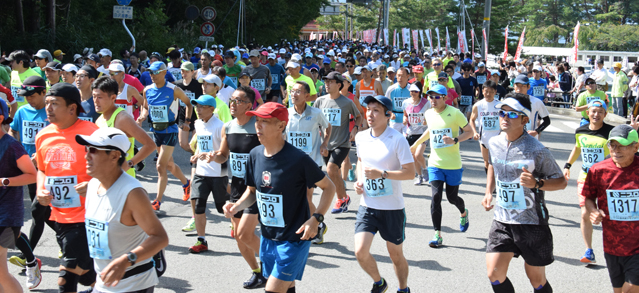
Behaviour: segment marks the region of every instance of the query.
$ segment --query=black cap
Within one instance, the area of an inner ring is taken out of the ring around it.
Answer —
[[[47,96],[56,96],[64,98],[67,104],[68,105],[72,103],[76,103],[79,108],[81,114],[85,112],[81,104],[81,96],[79,91],[74,85],[67,83],[57,83],[51,87],[47,93]]]
[[[334,80],[338,82],[339,83],[343,83],[344,79],[343,75],[341,73],[334,71],[332,72],[331,72],[326,76],[322,79],[327,80]]]
[[[82,70],[87,72],[89,78],[93,78],[93,79],[97,78],[98,74],[96,70],[96,69],[89,65],[84,65],[78,70]]]
[[[48,68],[58,71],[62,70],[62,64],[58,62],[54,61],[50,62],[44,67],[45,69]]]
[[[233,52],[229,50],[230,51],[226,51],[223,56],[225,58],[234,58],[236,57],[234,53]]]
[[[38,75],[34,75],[36,76],[31,76],[27,78],[23,81],[22,88],[23,89],[18,90],[17,94],[21,96],[31,96],[34,92],[35,94],[36,89],[31,90],[27,90],[26,86],[32,86],[37,88],[38,89],[45,89],[46,91],[46,83],[44,79]]]
[[[89,59],[97,63],[100,63],[101,62],[99,56],[96,54],[92,54],[88,56],[88,60]]]
[[[604,60],[602,59],[598,59],[597,62],[599,64],[603,64],[604,62]]]
[[[22,60],[30,60],[30,58],[28,54],[25,51],[21,50],[17,50],[10,53],[10,54],[6,59],[7,61]]]
[[[242,71],[238,77],[238,79],[242,77],[247,76],[250,78],[252,78],[250,74],[247,72],[243,71],[243,73]]]

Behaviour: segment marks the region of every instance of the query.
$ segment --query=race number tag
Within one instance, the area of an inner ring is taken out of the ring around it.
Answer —
[[[379,197],[391,195],[393,194],[393,189],[392,184],[390,180],[386,178],[386,179],[379,178],[377,179],[366,179],[364,186],[367,196],[372,197]]]
[[[272,80],[272,84],[278,84],[279,82],[279,74],[271,74]]]
[[[312,149],[312,139],[311,132],[302,132],[292,131],[288,133],[288,140],[291,144],[304,152],[308,154],[310,154]]]
[[[43,129],[46,125],[45,126],[45,122],[31,121],[23,121],[22,130],[22,143],[25,144],[35,144],[35,138],[38,132]]]
[[[149,115],[150,115],[153,122],[168,122],[168,109],[166,105],[161,105],[157,106],[149,105]]]
[[[438,80],[432,80],[431,79],[429,88],[433,88],[435,86],[439,84],[438,81]]]
[[[610,220],[619,221],[639,221],[639,213],[638,209],[639,197],[639,188],[634,190],[606,190],[608,207],[608,212]]]
[[[341,109],[337,108],[323,108],[322,111],[325,116],[330,124],[333,126],[337,126],[337,127],[341,126]]]
[[[504,182],[497,180],[497,189],[498,205],[505,209],[512,209],[521,210],[526,209],[526,202],[525,197],[524,190],[518,179],[512,182]]]
[[[499,121],[498,117],[494,116],[483,116],[482,119],[482,125],[484,130],[489,131],[493,131],[500,130],[499,125]]]
[[[108,222],[104,222],[88,218],[85,218],[85,227],[87,236],[87,240],[90,254],[91,258],[98,259],[112,259],[112,255],[109,247],[108,240]]]
[[[603,161],[604,157],[604,149],[602,148],[583,148],[582,146],[581,150],[582,162],[582,166],[586,168],[590,168],[591,167],[596,163]]]
[[[483,85],[486,81],[486,75],[478,75],[476,79],[477,79],[478,84],[482,84]]]
[[[25,98],[24,96],[20,96],[18,95],[18,91],[21,90],[21,87],[13,86],[11,86],[11,93],[14,98],[17,102],[21,103],[25,102]]]
[[[83,117],[79,116],[78,118],[85,121],[92,122],[93,122],[93,118],[91,117]]]
[[[424,113],[408,113],[408,121],[411,126],[422,126],[424,122]]]
[[[265,89],[266,82],[265,79],[254,79],[252,80],[251,81],[251,86],[253,87],[259,91],[264,91]]]
[[[238,80],[237,77],[229,77],[237,87],[238,84]]]
[[[430,133],[431,139],[431,146],[434,148],[444,148],[452,146],[454,146],[444,143],[443,137],[446,136],[453,138],[452,133],[452,129],[450,128],[446,128],[442,129],[431,129],[431,135]]]
[[[199,135],[197,136],[198,150],[201,152],[211,152],[212,150],[212,136],[210,135]]]
[[[533,96],[539,97],[543,97],[544,95],[544,87],[542,86],[534,86],[533,89]]]
[[[193,93],[189,91],[184,91],[184,92],[186,96],[190,101],[195,99],[195,93]],[[181,107],[186,107],[187,105],[180,99],[178,99]]]
[[[460,98],[460,105],[467,106],[468,106],[472,104],[473,97],[471,96],[466,95],[462,95]]]
[[[53,196],[51,203],[52,206],[58,208],[72,208],[81,207],[81,203],[79,194],[76,191],[74,186],[78,183],[77,180],[77,176],[73,175],[74,176],[48,176],[45,178],[45,182],[44,186],[47,191],[49,191],[51,196]]]
[[[260,212],[260,218],[263,225],[271,227],[275,227],[284,228],[285,226],[283,217],[283,213],[282,194],[266,194],[256,190],[256,195],[258,208]]]
[[[403,101],[407,99],[409,97],[393,97],[393,102],[394,110],[397,111],[402,111],[403,107]]]
[[[115,103],[115,106],[124,109],[122,110],[127,110],[127,105],[125,104]]]
[[[240,153],[235,153],[231,152],[230,155],[231,173],[233,177],[241,178],[245,178],[246,172],[246,166],[249,155],[247,152],[246,154]]]

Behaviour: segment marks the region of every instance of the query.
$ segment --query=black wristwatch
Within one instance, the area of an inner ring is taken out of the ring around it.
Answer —
[[[135,265],[135,264],[137,261],[137,254],[133,253],[134,252],[130,252],[127,254],[127,258],[128,260],[131,264],[131,266]]]
[[[189,122],[189,123],[194,121],[191,119],[193,118],[185,118],[185,121]]]
[[[457,144],[459,140],[458,139],[456,136],[454,139],[454,143]]]
[[[322,223],[324,220],[324,216],[322,214],[318,213],[315,213],[311,216],[315,217],[316,220],[320,223]]]

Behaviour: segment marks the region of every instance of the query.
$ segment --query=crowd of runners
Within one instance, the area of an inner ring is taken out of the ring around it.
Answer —
[[[211,193],[217,212],[230,219],[230,232],[250,272],[242,287],[248,289],[263,288],[267,292],[295,292],[295,282],[301,280],[312,243],[322,245],[331,221],[328,211],[335,215],[356,208],[354,253],[358,263],[374,282],[371,292],[386,292],[389,287],[369,250],[377,233],[385,241],[397,278],[397,292],[409,292],[409,266],[403,252],[406,218],[402,181],[412,180],[414,184],[431,186],[431,216],[434,232],[429,247],[442,247],[442,195],[459,211],[459,230],[464,233],[471,227],[467,205],[459,191],[464,169],[459,144],[470,139],[478,142],[487,176],[483,208],[495,211],[486,246],[487,275],[494,292],[515,292],[507,273],[511,258],[523,256],[526,274],[535,292],[553,292],[544,269],[553,262],[553,240],[544,193],[566,188],[572,165],[581,157],[576,201],[582,209],[581,228],[586,250],[580,262],[596,263],[592,246],[593,224],[603,226],[604,255],[614,292],[639,292],[639,156],[638,120],[630,113],[631,123],[614,127],[604,122],[612,101],[615,113],[625,117],[629,100],[623,93],[630,91],[637,97],[639,66],[632,69],[629,77],[617,63],[610,90],[603,62],[588,77],[580,66],[574,72],[567,63],[543,64],[538,60],[498,60],[497,68],[489,69],[480,54],[419,51],[341,40],[283,42],[272,46],[225,47],[221,45],[189,50],[173,45],[163,54],[122,50],[118,58],[107,47],[94,54],[91,48],[68,59],[61,50],[14,51],[0,59],[0,159],[0,258],[7,258],[8,248],[21,251],[7,261],[26,270],[25,288],[33,290],[43,281],[57,283],[60,292],[79,292],[78,283],[88,288],[81,292],[153,292],[166,267],[163,250],[168,244],[168,235],[157,216],[166,194],[169,172],[182,183],[182,201],[190,201],[192,215],[181,231],[198,233],[195,245],[184,249],[196,254],[209,250],[205,236],[207,202]],[[558,88],[564,105],[582,113],[581,126],[575,132],[575,146],[562,170],[546,147],[538,140],[551,121],[546,107],[553,102],[553,90]],[[55,232],[60,261],[58,280],[43,280],[36,251],[46,225]],[[135,175],[153,161],[157,170],[155,197],[149,195]],[[0,264],[0,292],[22,292],[21,285],[4,264]],[[190,176],[174,160],[175,150],[190,153]],[[354,191],[361,196],[359,205],[352,208],[345,181],[354,181]],[[31,228],[23,229],[25,192],[30,197]],[[319,198],[313,196],[315,189],[321,190]]]

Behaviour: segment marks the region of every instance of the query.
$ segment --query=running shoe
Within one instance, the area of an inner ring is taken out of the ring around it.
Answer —
[[[327,230],[327,225],[324,223],[320,223],[319,227],[318,228],[318,233],[315,238],[310,242],[313,244],[322,244],[324,241],[324,235],[326,234]]]
[[[155,211],[159,211],[160,210],[161,202],[160,202],[156,200],[155,200],[151,202],[152,206],[152,207]]]
[[[190,180],[187,180],[187,184],[182,186],[184,194],[182,200],[184,201],[188,201],[190,197],[191,188],[191,184]]]
[[[397,293],[410,293],[411,292],[409,286],[408,288],[407,286],[406,291],[401,291],[398,289]]]
[[[42,280],[41,269],[41,260],[37,258],[36,259],[37,264],[36,265],[32,267],[26,266],[26,274],[27,278],[26,283],[26,287],[30,290],[35,289],[40,284]]]
[[[382,284],[380,285],[378,285],[374,283],[372,289],[371,288],[371,293],[383,293],[387,291],[388,285],[384,278],[382,278]]]
[[[264,276],[260,273],[253,272],[251,277],[246,281],[243,284],[243,288],[248,289],[252,289],[261,288],[265,287],[265,285],[267,280],[263,277]]]
[[[414,182],[414,185],[421,185],[423,183],[423,179],[421,175],[416,175]]]
[[[334,214],[346,212],[348,211],[348,205],[350,204],[351,200],[349,196],[346,196],[345,198],[337,200],[335,205],[331,212],[332,213]]]
[[[196,230],[195,223],[195,219],[193,218],[192,217],[182,229],[183,232],[191,232]]]
[[[143,159],[142,161],[141,161],[137,164],[136,165],[136,172],[140,172],[141,171],[145,168],[145,163]]]
[[[429,246],[433,248],[437,248],[441,246],[443,244],[443,240],[441,236],[440,235],[436,233],[433,239],[429,242]]]
[[[60,248],[58,255],[58,258],[61,259],[62,259],[64,255],[63,254]]]
[[[460,217],[460,230],[461,232],[465,232],[468,230],[469,224],[468,211],[467,209],[465,210],[466,216]]]
[[[429,184],[429,174],[427,170],[426,169],[422,169],[422,179],[424,183]]]
[[[9,262],[23,269],[25,268],[26,264],[26,260],[24,257],[18,256],[12,256],[9,258]]]
[[[202,241],[198,240],[195,245],[190,247],[189,250],[189,252],[194,253],[198,253],[206,251],[208,251],[208,246],[206,242],[203,243]]]
[[[158,161],[158,153],[156,153],[154,158],[153,161],[156,162]]]
[[[582,257],[580,261],[583,263],[590,264],[595,264],[596,262],[595,255],[593,249],[587,249],[585,253]]]
[[[355,168],[351,168],[348,172],[348,181],[353,182],[355,181]]]
[[[87,290],[79,291],[77,292],[80,293],[92,293],[93,291],[93,287],[89,287]]]

